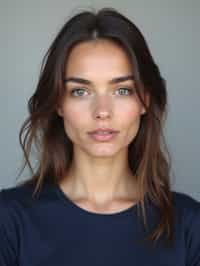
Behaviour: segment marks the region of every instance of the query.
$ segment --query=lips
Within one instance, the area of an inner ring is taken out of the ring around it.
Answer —
[[[96,134],[103,135],[115,133],[119,132],[111,128],[99,128],[97,129],[88,133],[92,134]]]
[[[118,132],[115,131],[115,133],[112,129],[112,131],[104,131],[100,130],[102,131],[93,131],[93,132],[89,134],[91,138],[95,141],[97,141],[101,142],[114,140],[118,133]]]

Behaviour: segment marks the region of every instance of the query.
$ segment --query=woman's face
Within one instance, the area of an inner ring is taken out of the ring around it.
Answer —
[[[112,156],[127,148],[137,134],[139,127],[141,115],[146,111],[140,102],[138,97],[134,91],[135,85],[134,80],[130,79],[122,82],[110,83],[111,80],[120,77],[132,75],[134,70],[129,62],[127,55],[121,47],[111,41],[102,40],[86,42],[76,45],[70,52],[67,62],[65,75],[66,79],[72,78],[79,78],[90,81],[88,84],[72,81],[65,82],[66,93],[63,99],[62,105],[58,110],[58,114],[63,117],[65,130],[66,133],[73,143],[75,149],[81,150],[92,156]],[[101,127],[113,129],[119,131],[115,138],[109,141],[103,142],[92,139],[88,133]]]

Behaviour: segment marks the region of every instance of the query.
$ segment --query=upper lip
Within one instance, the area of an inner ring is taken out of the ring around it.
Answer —
[[[114,129],[110,128],[98,128],[93,131],[88,132],[90,133],[102,132],[100,131],[104,132],[103,131],[115,132],[119,132]]]

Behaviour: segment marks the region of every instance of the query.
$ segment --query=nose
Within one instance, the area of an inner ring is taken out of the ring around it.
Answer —
[[[110,118],[112,115],[112,104],[109,98],[110,97],[105,95],[101,95],[96,97],[98,98],[96,99],[94,104],[95,106],[94,115],[95,119],[103,119]]]

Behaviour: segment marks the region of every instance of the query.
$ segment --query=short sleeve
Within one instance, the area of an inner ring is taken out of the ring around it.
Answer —
[[[186,261],[186,265],[189,266],[200,266],[200,202],[195,202],[196,204],[195,208],[196,209],[192,210],[192,214],[188,220],[189,221],[186,232],[186,254],[187,252]]]
[[[16,227],[12,217],[9,212],[7,203],[4,197],[4,189],[3,189],[1,190],[0,191],[0,266],[16,266],[18,265],[17,260],[17,240]]]

